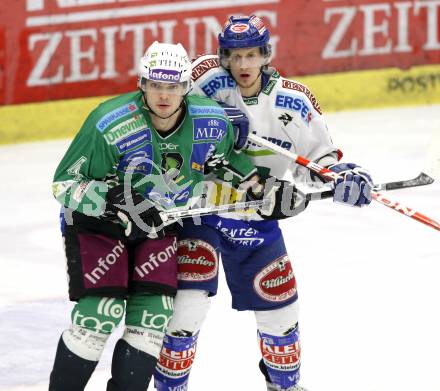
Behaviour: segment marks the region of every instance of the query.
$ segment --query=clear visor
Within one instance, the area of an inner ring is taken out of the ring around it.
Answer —
[[[186,94],[187,86],[187,82],[179,83],[175,83],[161,82],[150,80],[146,80],[145,87],[147,91],[153,94],[162,94],[182,96]]]
[[[232,50],[230,54],[223,59],[226,61],[229,67],[246,68],[260,68],[268,63],[268,59],[258,51],[246,52],[236,50]]]

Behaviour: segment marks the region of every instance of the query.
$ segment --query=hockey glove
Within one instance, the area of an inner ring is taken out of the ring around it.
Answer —
[[[374,186],[373,181],[368,171],[353,163],[339,163],[327,167],[332,171],[342,175],[334,183],[334,194],[333,198],[334,202],[344,203],[344,204],[357,207],[361,207],[370,204],[372,198],[371,196],[371,192]]]
[[[279,220],[294,216],[303,211],[307,206],[308,202],[298,192],[295,186],[291,183],[287,181],[278,179],[271,176],[265,179],[260,179],[258,184],[253,186],[247,190],[247,200],[253,200],[270,199],[269,207],[260,208],[257,212],[263,219],[270,220]]]
[[[225,157],[224,153],[219,153],[221,154],[215,154],[208,158],[208,159],[205,163],[204,169],[204,173],[207,174],[213,171],[218,170],[219,170],[228,166],[229,162]]]
[[[239,109],[233,106],[230,106],[222,102],[218,102],[223,108],[228,118],[232,124],[234,132],[234,149],[239,150],[243,148],[246,144],[249,131],[249,121],[246,115]]]
[[[144,198],[141,194],[131,187],[125,189],[123,183],[112,188],[108,191],[106,199],[107,203],[106,208],[106,212],[114,213],[118,217],[125,227],[125,236],[129,239],[133,240],[150,238],[151,239],[162,238],[165,236],[164,225],[166,218],[150,201]]]

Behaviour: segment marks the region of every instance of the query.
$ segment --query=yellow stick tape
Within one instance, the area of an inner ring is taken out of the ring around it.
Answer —
[[[420,105],[440,103],[440,65],[430,65],[413,67],[409,70],[403,70],[392,68],[378,70],[358,71],[319,75],[293,78],[307,85],[317,98],[324,112],[358,109],[365,109],[392,106]],[[6,106],[0,108],[0,144],[71,137],[77,132],[91,110],[109,97],[95,97],[78,99]]]

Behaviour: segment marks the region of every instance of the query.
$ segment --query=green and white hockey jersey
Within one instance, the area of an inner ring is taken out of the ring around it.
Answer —
[[[165,136],[156,131],[152,124],[148,110],[144,106],[141,92],[133,92],[116,97],[101,104],[92,111],[71,144],[56,170],[53,185],[53,195],[65,206],[87,215],[98,216],[103,212],[106,194],[110,187],[123,183],[130,185],[146,197],[165,209],[188,206],[203,191],[204,169],[205,162],[214,155],[229,162],[228,166],[235,179],[245,180],[254,173],[255,169],[247,156],[233,150],[233,132],[232,127],[223,110],[217,103],[204,97],[188,96],[184,98],[186,109],[184,119],[177,128]]]

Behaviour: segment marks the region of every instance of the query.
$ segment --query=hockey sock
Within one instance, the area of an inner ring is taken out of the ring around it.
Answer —
[[[121,339],[117,343],[114,350],[111,369],[112,377],[108,382],[107,387],[107,391],[143,391],[147,390],[149,384],[155,367],[157,362],[157,358],[131,346],[125,340]]]
[[[165,295],[141,294],[131,295],[127,302],[126,317],[126,328],[123,337],[117,342],[112,359],[112,376],[107,385],[107,391],[145,391],[148,387],[157,362],[165,333],[165,330],[172,315],[173,305],[173,298]]]
[[[283,389],[288,389],[296,385],[299,381],[300,359],[300,352],[299,335],[298,326],[287,331],[284,336],[276,336],[263,333],[259,331],[258,334],[260,343],[260,347],[263,358],[260,364],[260,369],[265,376],[267,381]]]
[[[99,360],[107,340],[110,334],[120,321],[124,312],[124,300],[105,297],[84,297],[76,304],[72,311],[72,324],[70,328],[64,331],[58,345],[53,369],[50,378],[49,391],[79,391],[83,390],[91,376]]]
[[[188,380],[190,372],[195,356],[198,333],[196,335],[187,337],[166,335],[164,341],[159,361],[154,375],[155,379],[155,388],[159,391],[171,391],[169,390],[183,391],[187,390]]]
[[[49,387],[49,391],[80,391],[84,389],[94,370],[98,362],[84,359],[75,354],[70,350],[68,349],[63,340],[63,337],[61,337],[58,344],[54,366],[50,376]]]

